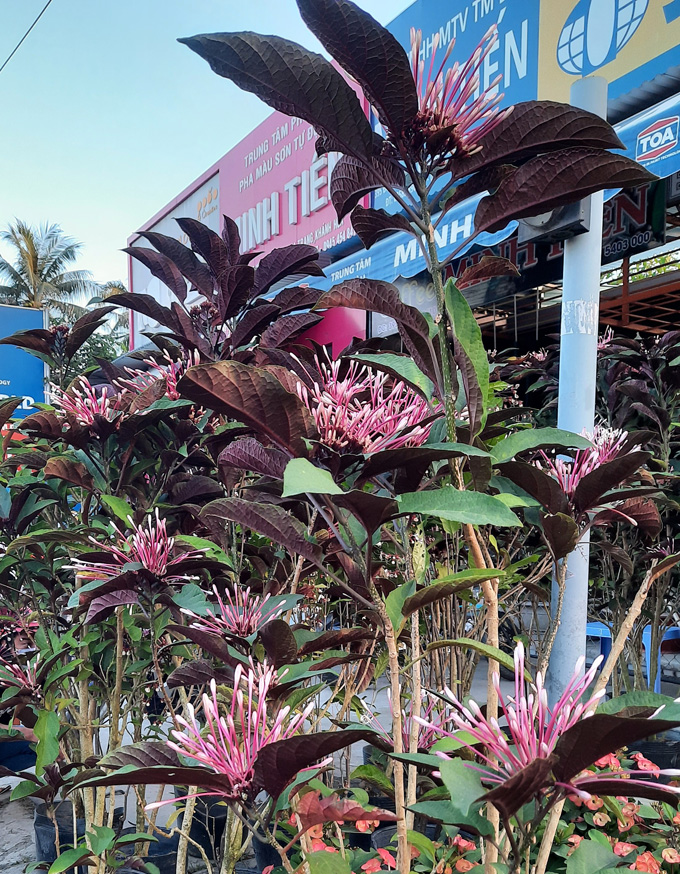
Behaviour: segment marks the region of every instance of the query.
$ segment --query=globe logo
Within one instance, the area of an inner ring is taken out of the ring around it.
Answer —
[[[570,14],[560,34],[557,49],[557,60],[561,70],[574,75],[588,75],[613,60],[636,32],[648,8],[649,0],[580,0]]]

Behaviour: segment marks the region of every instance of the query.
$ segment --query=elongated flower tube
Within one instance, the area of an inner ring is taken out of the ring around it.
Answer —
[[[175,741],[168,741],[168,746],[180,754],[196,761],[224,777],[224,788],[220,791],[200,792],[196,795],[215,795],[230,801],[248,801],[257,788],[253,786],[256,759],[260,751],[269,744],[291,737],[301,729],[314,707],[312,702],[297,716],[292,715],[289,707],[280,708],[270,723],[266,696],[275,679],[275,670],[272,666],[257,676],[251,667],[245,670],[239,665],[234,672],[234,691],[227,716],[221,716],[215,680],[210,682],[210,695],[204,694],[202,700],[202,711],[206,722],[203,728],[198,721],[193,707],[188,704],[188,719],[177,717],[177,721],[184,729],[171,731]],[[174,803],[175,798],[148,806],[156,807],[166,803]]]
[[[514,652],[515,680],[514,698],[504,697],[497,672],[493,678],[501,710],[508,727],[501,728],[498,719],[486,717],[474,700],[466,706],[446,687],[444,691],[452,706],[451,720],[457,729],[473,739],[469,743],[465,735],[455,738],[469,749],[481,763],[465,762],[466,766],[479,772],[483,782],[494,788],[500,786],[539,759],[547,759],[553,754],[562,735],[579,722],[593,716],[605,689],[589,697],[585,694],[595,678],[603,657],[598,657],[584,674],[584,659],[579,659],[573,676],[559,701],[551,709],[540,671],[534,685],[526,682],[524,645],[520,642]],[[549,775],[544,784],[535,786],[536,794],[556,788],[564,795],[573,794],[586,800],[591,799],[593,784],[600,780],[621,780],[621,788],[616,794],[634,796],[636,787],[648,788],[650,784],[635,780],[635,772],[607,768],[597,772],[585,771],[568,783],[558,783]],[[441,736],[455,737],[455,733],[420,718],[415,718],[422,724],[434,729]],[[660,771],[665,775],[676,776],[679,771]],[[579,783],[588,783],[589,791],[579,787]],[[449,758],[443,753],[437,753],[441,758]],[[609,791],[600,794],[615,794]]]
[[[402,141],[412,153],[424,152],[435,162],[452,157],[466,157],[480,150],[483,138],[511,112],[512,108],[500,110],[499,105],[503,98],[503,93],[493,94],[502,78],[500,73],[485,89],[481,89],[480,72],[485,59],[498,43],[497,28],[495,24],[485,35],[469,59],[463,63],[455,62],[445,73],[445,68],[455,48],[455,39],[450,41],[439,63],[435,60],[440,40],[439,33],[434,35],[430,62],[426,75],[425,61],[421,56],[423,39],[421,30],[411,29],[411,68],[418,95],[419,111],[403,132],[388,132],[388,140],[396,146]]]
[[[161,520],[157,508],[155,514],[148,516],[145,524],[136,525],[129,519],[133,532],[128,538],[114,523],[113,527],[118,540],[117,544],[101,543],[90,536],[90,541],[99,549],[109,553],[112,557],[111,562],[88,561],[87,558],[74,560],[72,567],[80,574],[95,580],[105,580],[114,578],[122,573],[125,565],[132,563],[140,564],[157,577],[170,581],[182,581],[186,575],[172,570],[184,560],[200,558],[204,551],[191,550],[173,556],[174,538],[168,536],[165,520]]]
[[[250,587],[245,589],[235,588],[233,598],[230,592],[226,591],[224,600],[220,595],[216,587],[212,587],[219,606],[219,615],[210,610],[207,616],[199,616],[188,610],[181,611],[193,620],[193,627],[218,634],[228,633],[243,637],[247,637],[257,632],[267,622],[281,615],[285,601],[273,600],[270,595],[260,596],[251,593]]]
[[[421,718],[417,720],[417,750],[429,750],[441,737],[441,731],[453,721],[449,708],[442,704],[441,700],[433,697],[425,697],[422,703]],[[410,745],[411,731],[414,720],[413,709],[413,701],[411,700],[409,710],[402,709],[402,746],[404,750],[408,750]],[[366,722],[376,727],[379,733],[391,744],[393,743],[393,732],[387,731],[375,715],[370,714]],[[388,690],[389,709],[394,717],[394,712],[391,695]]]
[[[99,393],[86,377],[80,377],[77,382],[80,388],[72,387],[68,393],[53,384],[50,387],[50,399],[58,415],[69,413],[75,417],[79,424],[90,427],[96,424],[96,418],[100,417],[110,422],[114,421],[122,415],[118,396],[113,393],[109,387],[104,386]]]
[[[390,377],[385,373],[374,371],[353,361],[349,365],[345,377],[340,377],[341,360],[320,360],[317,356],[316,363],[321,379],[311,390],[301,383],[297,383],[297,393],[312,415],[324,445],[340,453],[371,453],[386,449],[421,446],[426,440],[430,431],[432,412],[425,400],[401,381],[390,383]]]

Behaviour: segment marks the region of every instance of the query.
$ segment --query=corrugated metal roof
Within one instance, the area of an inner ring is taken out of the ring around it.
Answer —
[[[608,119],[613,125],[633,115],[642,111],[668,97],[680,92],[680,66],[676,66],[657,76],[618,98],[609,101],[608,108]]]

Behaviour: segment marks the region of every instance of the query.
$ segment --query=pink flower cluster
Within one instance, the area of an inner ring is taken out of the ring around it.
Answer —
[[[270,723],[267,705],[267,694],[275,680],[275,669],[271,667],[257,678],[253,669],[244,670],[239,664],[234,673],[234,688],[230,708],[226,716],[221,716],[215,681],[210,682],[210,695],[204,694],[202,700],[202,710],[206,726],[199,724],[193,707],[188,705],[188,720],[180,716],[176,718],[184,730],[172,730],[175,741],[168,741],[168,746],[183,756],[190,758],[224,776],[224,788],[218,792],[201,792],[196,795],[215,795],[233,801],[239,801],[249,797],[255,773],[255,762],[260,751],[269,744],[291,737],[299,731],[314,707],[313,701],[298,716],[292,716],[289,707],[280,708]],[[174,801],[170,799],[150,806],[155,807]]]
[[[392,382],[387,374],[374,371],[353,361],[349,365],[345,377],[340,377],[341,360],[320,361],[317,357],[316,362],[321,379],[311,390],[298,381],[297,394],[312,415],[324,445],[338,452],[351,453],[372,453],[387,449],[421,446],[430,433],[432,411],[424,399],[401,381]]]
[[[12,663],[0,657],[0,683],[7,686],[25,690],[37,699],[42,699],[42,689],[38,677],[39,664],[37,659],[23,667],[15,663]]]
[[[416,720],[417,727],[417,749],[422,750],[429,750],[440,738],[446,726],[452,722],[452,716],[451,711],[440,700],[433,697],[428,697],[423,700],[420,720]],[[412,701],[408,711],[402,709],[402,747],[405,751],[409,751],[411,731],[414,722],[413,709]],[[385,729],[376,716],[371,716],[370,721],[384,738],[391,743],[393,739],[393,731],[389,732]],[[394,717],[393,706],[391,696],[388,692],[388,698],[391,712]]]
[[[425,63],[421,56],[423,39],[421,30],[411,29],[411,67],[419,98],[419,123],[429,135],[450,129],[449,151],[471,155],[481,149],[480,141],[511,112],[511,108],[502,111],[498,108],[504,93],[491,94],[502,79],[501,73],[484,89],[480,89],[480,70],[486,58],[498,43],[497,28],[495,24],[485,35],[469,59],[461,65],[458,61],[444,74],[444,69],[454,49],[455,39],[451,40],[439,65],[435,68],[435,57],[440,41],[439,33],[434,35],[432,52],[427,78],[425,74]]]
[[[200,617],[188,610],[181,611],[194,620],[192,623],[193,627],[218,634],[230,633],[242,637],[247,637],[257,632],[267,622],[281,615],[285,601],[273,603],[270,595],[260,596],[252,594],[250,587],[245,589],[235,588],[233,597],[227,589],[224,600],[220,595],[216,587],[212,587],[221,612],[217,616],[211,609],[207,617]]]
[[[72,386],[67,393],[54,384],[50,385],[50,399],[58,415],[72,414],[80,425],[91,427],[96,424],[96,418],[100,417],[110,422],[115,421],[122,413],[119,396],[114,394],[109,387],[103,386],[99,392],[89,381],[86,377],[82,376],[76,381],[80,388]]]
[[[76,559],[72,567],[79,573],[95,580],[105,580],[114,578],[122,573],[125,565],[132,563],[140,564],[151,573],[168,581],[182,581],[186,576],[181,573],[173,573],[173,569],[181,562],[191,558],[201,558],[203,551],[190,550],[173,557],[174,538],[168,536],[165,520],[160,519],[158,508],[155,513],[147,517],[146,524],[136,525],[129,519],[133,532],[129,538],[113,525],[119,544],[102,543],[91,537],[91,542],[112,556],[112,562],[88,561],[84,559]]]
[[[181,397],[177,389],[177,384],[188,368],[200,363],[200,355],[197,350],[186,352],[180,360],[173,360],[165,349],[162,356],[167,363],[161,364],[152,359],[144,359],[144,363],[150,368],[145,372],[137,371],[130,368],[124,368],[131,378],[117,380],[117,384],[124,390],[137,394],[141,393],[150,387],[160,379],[165,379],[166,383],[165,397],[175,401]]]
[[[582,479],[602,465],[624,454],[624,448],[628,438],[628,434],[622,430],[597,426],[592,434],[583,435],[593,443],[592,447],[575,452],[573,459],[551,458],[545,452],[541,452],[541,461],[535,462],[538,467],[555,478],[566,495],[571,498]]]

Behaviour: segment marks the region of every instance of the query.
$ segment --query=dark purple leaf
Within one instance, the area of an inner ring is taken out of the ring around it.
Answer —
[[[571,148],[533,158],[505,179],[496,192],[482,199],[477,208],[475,216],[475,228],[478,232],[485,231],[493,232],[503,229],[509,221],[547,212],[559,206],[577,201],[595,192],[608,188],[625,188],[642,184],[656,178],[633,160],[598,149]]]
[[[3,428],[7,423],[16,409],[18,408],[23,401],[23,397],[8,397],[0,400],[0,428]]]
[[[406,217],[400,214],[389,214],[384,210],[366,209],[358,204],[351,213],[351,221],[354,229],[366,249],[370,249],[376,242],[384,236],[396,230],[404,231],[416,237],[416,232]]]
[[[335,649],[359,641],[371,640],[375,638],[375,632],[369,629],[357,627],[327,631],[320,634],[316,637],[307,641],[298,649],[298,656],[304,656],[319,652],[323,652],[330,649]]]
[[[267,303],[249,310],[237,324],[230,339],[233,349],[239,348],[249,342],[267,326],[280,312],[279,306],[272,303]]]
[[[165,396],[167,391],[167,381],[164,376],[153,381],[150,385],[134,396],[129,408],[129,413],[136,413],[144,410]]]
[[[232,668],[244,663],[235,656],[228,644],[226,637],[191,626],[170,625],[167,630],[181,638],[186,638],[206,652]]]
[[[288,346],[299,336],[321,321],[322,317],[312,313],[299,313],[283,316],[278,319],[263,332],[260,339],[260,344],[264,349]]]
[[[514,263],[505,258],[494,256],[484,256],[480,261],[464,270],[456,281],[456,285],[459,289],[494,277],[509,276],[518,276],[520,272]]]
[[[115,306],[121,306],[127,308],[145,315],[154,321],[174,331],[178,329],[177,321],[171,310],[159,304],[153,296],[142,293],[131,293],[127,292],[113,295],[108,298],[109,302]]]
[[[296,310],[309,309],[315,305],[321,293],[320,289],[302,286],[283,289],[270,302],[279,308],[282,314],[292,312]]]
[[[70,329],[65,345],[65,356],[70,359],[90,336],[105,322],[106,316],[116,307],[112,306],[104,306],[87,313],[79,318]]]
[[[268,505],[258,505],[239,498],[226,498],[210,503],[201,511],[201,515],[238,523],[262,535],[283,546],[292,554],[300,555],[318,565],[321,563],[321,549],[306,537],[306,526],[278,506]]]
[[[261,368],[252,367],[232,361],[223,361],[190,368],[180,381],[177,387],[183,396],[212,410],[231,416],[256,431],[267,436],[268,440],[287,450],[293,455],[307,455],[305,439],[313,439],[316,435],[311,417],[301,401],[283,387],[275,375]]]
[[[44,476],[57,478],[73,484],[88,491],[92,490],[94,486],[93,478],[84,464],[68,457],[60,456],[52,456],[48,460],[43,469]]]
[[[454,336],[454,359],[460,372],[469,416],[469,434],[471,442],[483,427],[483,419],[486,408],[486,400],[473,364],[459,340]]]
[[[628,552],[624,549],[606,540],[604,541],[598,541],[592,545],[597,546],[610,556],[624,571],[627,575],[632,575],[634,566],[631,558]]]
[[[169,747],[164,742],[156,741],[146,741],[122,747],[104,756],[100,761],[100,766],[114,768],[121,768],[131,765],[138,767],[148,767],[159,766],[176,767],[181,764],[176,752]]]
[[[232,467],[275,478],[282,479],[285,468],[289,459],[282,451],[272,448],[266,448],[253,438],[244,438],[236,441],[224,449],[218,457],[218,464]]]
[[[269,744],[262,749],[255,762],[255,774],[254,783],[255,787],[264,789],[275,800],[287,785],[301,770],[343,748],[359,741],[370,741],[375,735],[375,731],[348,729],[343,731],[329,732],[318,732],[314,734],[299,735]]]
[[[139,603],[139,591],[135,589],[120,589],[120,590],[98,595],[90,601],[85,621],[86,624],[92,624],[101,621],[111,615],[118,607],[131,605]]]
[[[484,795],[484,800],[491,802],[497,809],[506,822],[522,807],[539,794],[542,787],[551,785],[550,774],[557,757],[552,756],[547,758],[536,758],[527,766],[494,789]]]
[[[139,234],[153,245],[159,252],[169,258],[194,287],[200,291],[206,298],[210,298],[213,292],[214,284],[209,268],[199,260],[193,251],[173,237],[155,232],[146,231]]]
[[[169,257],[154,250],[138,246],[132,246],[122,250],[143,264],[144,264],[154,277],[158,278],[162,283],[168,287],[181,302],[185,301],[187,293],[187,287],[185,279],[181,272]]]
[[[572,517],[564,513],[542,514],[541,519],[544,535],[550,547],[554,559],[559,560],[570,554],[576,546],[580,538],[580,528]]]
[[[577,512],[583,513],[597,506],[603,495],[629,479],[650,459],[651,453],[636,451],[621,456],[601,465],[581,479],[574,492],[573,501]]]
[[[221,669],[216,667],[213,662],[201,659],[196,661],[185,662],[173,671],[167,679],[168,688],[208,685],[213,678],[218,685],[233,685],[233,669]]]
[[[323,269],[316,263],[320,252],[312,245],[290,245],[286,247],[275,249],[263,257],[257,266],[255,278],[255,289],[258,294],[265,294],[274,284],[288,276],[295,274],[303,274],[315,276],[324,276]]]
[[[582,778],[578,780],[578,789],[599,796],[615,796],[624,794],[629,797],[642,798],[669,804],[673,807],[677,808],[680,801],[678,794],[665,786],[644,780],[627,780],[624,785],[620,779],[596,779],[590,780]]]
[[[177,223],[181,229],[189,238],[192,247],[204,260],[214,275],[219,281],[224,273],[230,266],[229,252],[226,245],[221,236],[196,219],[188,218],[177,218]]]
[[[487,168],[475,173],[463,182],[446,192],[443,207],[445,211],[450,209],[457,204],[468,198],[484,192],[495,192],[504,179],[516,171],[516,166],[504,164]]]
[[[569,513],[569,503],[566,496],[555,479],[534,465],[523,462],[508,462],[498,466],[502,473],[536,500],[551,514]]]
[[[587,719],[581,720],[562,734],[555,748],[556,762],[553,769],[554,776],[558,782],[567,783],[599,759],[624,747],[628,747],[651,735],[664,732],[679,725],[677,721],[625,717],[597,713]]]
[[[373,132],[358,97],[339,72],[324,58],[286,39],[244,32],[232,33],[205,34],[179,40],[205,59],[217,74],[233,81],[242,89],[254,93],[271,107],[287,115],[303,119],[314,126],[318,133],[333,141],[341,150],[360,159],[369,160],[373,151]]]
[[[306,24],[330,53],[360,85],[385,128],[399,136],[418,111],[418,97],[408,57],[396,38],[367,13],[348,0],[297,0],[301,15]]]
[[[455,444],[435,444],[418,447],[393,449],[384,450],[368,456],[360,474],[362,480],[366,480],[386,472],[401,468],[407,468],[413,465],[426,467],[435,461],[464,456],[488,457],[488,453],[476,447],[457,443]]]
[[[222,238],[226,246],[229,263],[233,265],[239,263],[241,240],[238,226],[234,220],[228,216],[224,215],[223,220]]]
[[[334,497],[335,502],[340,506],[348,510],[359,519],[360,523],[370,536],[397,510],[397,503],[392,499],[356,489]]]
[[[29,330],[17,332],[9,336],[0,338],[0,345],[11,345],[40,353],[49,356],[53,355],[54,336],[49,330],[43,329],[33,329]]]
[[[281,618],[269,620],[259,631],[259,636],[265,651],[268,661],[278,669],[285,665],[294,664],[297,660],[297,646],[295,638],[289,624]]]
[[[340,220],[350,212],[365,195],[386,184],[399,188],[405,188],[405,177],[403,169],[395,162],[391,162],[384,158],[376,156],[367,164],[345,155],[340,158],[332,171],[330,186],[330,198]]]
[[[403,303],[396,286],[385,281],[368,279],[352,279],[338,284],[320,298],[314,309],[319,310],[340,306],[380,313],[395,319],[399,327],[404,344],[418,366],[435,384],[436,378],[430,347],[428,323],[420,311]]]
[[[476,172],[493,164],[508,163],[547,152],[573,147],[582,147],[598,149],[620,149],[624,147],[612,127],[597,115],[569,105],[550,101],[528,101],[514,105],[512,113],[483,138],[481,151],[461,162],[455,175],[460,178]]]
[[[255,271],[250,265],[238,264],[232,267],[226,267],[220,277],[219,283],[220,285],[219,306],[221,317],[225,319],[232,318],[241,310],[252,296]]]
[[[663,525],[657,506],[653,501],[643,498],[634,498],[629,501],[624,501],[614,509],[606,509],[596,514],[592,520],[592,525],[605,525],[620,522],[626,517],[632,520],[648,538],[655,539],[661,532]]]
[[[172,502],[179,505],[193,502],[194,503],[209,500],[213,500],[224,495],[224,491],[221,485],[212,478],[207,476],[194,474],[188,480],[180,482],[171,489],[170,496]]]

